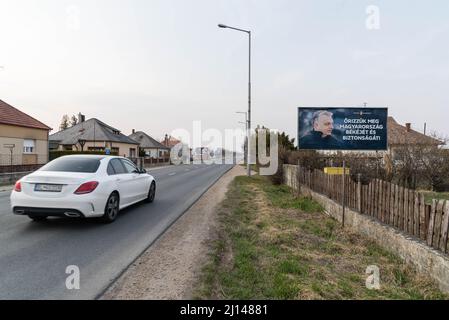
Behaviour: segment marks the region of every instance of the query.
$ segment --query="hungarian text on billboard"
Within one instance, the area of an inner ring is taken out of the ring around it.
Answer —
[[[299,149],[319,150],[387,150],[387,124],[388,112],[387,108],[298,108],[298,145]]]

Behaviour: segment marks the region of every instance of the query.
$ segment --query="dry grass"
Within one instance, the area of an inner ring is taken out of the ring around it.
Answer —
[[[196,297],[204,299],[396,299],[447,299],[448,297],[440,292],[430,279],[420,276],[397,257],[366,238],[342,229],[337,222],[324,214],[320,206],[309,198],[297,198],[287,186],[274,186],[264,177],[236,177],[220,210],[221,224],[219,233],[214,243],[210,263],[204,268],[202,280],[196,291]],[[367,289],[365,283],[367,277],[366,268],[373,264],[380,268],[380,290]]]

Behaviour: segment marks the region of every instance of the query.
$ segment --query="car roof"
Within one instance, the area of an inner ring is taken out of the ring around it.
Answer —
[[[101,160],[106,157],[103,155],[92,155],[80,154],[77,154],[73,155],[66,155],[59,158],[79,158],[96,159]]]

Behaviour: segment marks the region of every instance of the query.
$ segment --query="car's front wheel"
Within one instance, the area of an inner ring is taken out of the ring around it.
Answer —
[[[47,216],[39,216],[29,215],[29,218],[32,219],[32,220],[37,222],[44,221],[47,219]]]
[[[119,211],[119,197],[117,193],[112,193],[109,197],[106,204],[104,214],[102,217],[103,222],[108,223],[115,221],[118,215]]]
[[[150,188],[147,197],[146,202],[151,203],[154,201],[156,190],[156,185],[154,181],[153,181],[150,186]]]

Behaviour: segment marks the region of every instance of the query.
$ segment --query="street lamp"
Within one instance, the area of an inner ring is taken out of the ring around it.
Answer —
[[[244,114],[245,116],[245,122],[239,121],[237,122],[245,125],[246,134],[244,146],[244,160],[247,164],[248,156],[248,151],[247,153],[248,144],[247,146],[248,142],[248,113],[246,112],[237,111],[236,113],[240,114]]]
[[[250,142],[251,120],[251,31],[237,28],[229,26],[222,24],[218,24],[219,29],[220,28],[226,28],[238,31],[247,33],[249,37],[249,56],[248,79],[248,109],[247,118],[248,116],[247,125],[247,175],[251,177],[250,160]]]

